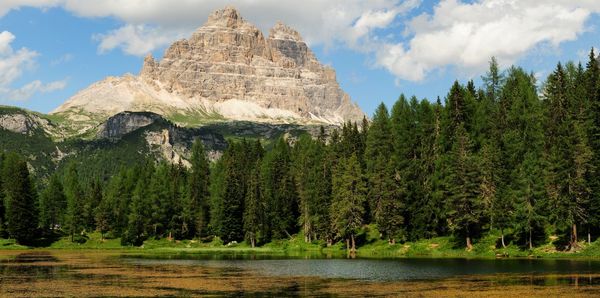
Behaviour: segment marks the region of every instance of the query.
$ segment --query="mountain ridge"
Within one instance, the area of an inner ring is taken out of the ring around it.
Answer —
[[[139,76],[128,74],[121,77],[108,77],[80,91],[51,113],[68,119],[81,127],[80,131],[84,131],[113,115],[125,111],[151,111],[171,119],[175,115],[193,116],[201,121],[229,120],[280,123],[307,123],[340,124],[346,121],[359,121],[366,115],[338,85],[335,70],[320,63],[297,31],[279,21],[270,29],[268,38],[255,26],[244,19],[234,7],[227,7],[211,14],[206,22],[187,39],[178,40],[165,50],[163,58],[157,61],[150,55],[145,57]],[[179,124],[187,125],[189,121],[175,121]]]

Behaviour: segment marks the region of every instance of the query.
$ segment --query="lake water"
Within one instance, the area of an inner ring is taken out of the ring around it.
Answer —
[[[600,273],[600,261],[581,260],[541,259],[445,259],[423,258],[399,259],[325,259],[281,258],[265,256],[231,255],[180,255],[166,256],[162,258],[139,256],[134,258],[126,256],[122,259],[129,263],[143,265],[158,265],[163,264],[193,266],[204,266],[218,268],[235,268],[272,276],[311,276],[323,278],[333,278],[356,279],[376,281],[422,280],[446,278],[469,275],[512,274],[548,274],[552,273],[571,274]]]
[[[169,297],[192,296],[227,297],[251,296],[256,297],[302,297],[306,296],[331,297],[397,296],[410,297],[486,297],[527,296],[568,297],[579,296],[598,297],[600,293],[600,261],[578,260],[501,259],[495,260],[465,259],[339,259],[320,256],[271,256],[261,255],[152,253],[136,251],[34,251],[0,251],[0,297],[72,296],[79,297],[118,296],[137,297],[142,296]]]

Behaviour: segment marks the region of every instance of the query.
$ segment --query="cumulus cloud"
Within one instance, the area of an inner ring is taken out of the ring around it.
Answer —
[[[20,88],[16,89],[8,89],[4,90],[0,89],[0,94],[4,94],[9,99],[15,101],[23,101],[31,98],[34,94],[39,93],[49,93],[55,91],[64,89],[67,84],[66,78],[65,80],[56,81],[48,83],[43,83],[39,80],[35,80],[27,84]]]
[[[185,0],[175,1],[153,0],[107,0],[103,1],[89,0],[5,0],[0,5],[0,15],[14,9],[25,6],[45,8],[50,7],[61,7],[77,16],[89,18],[111,17],[124,22],[123,26],[111,31],[97,34],[94,38],[99,42],[99,51],[103,52],[115,49],[121,49],[127,54],[142,55],[182,37],[189,35],[204,22],[212,11],[223,8],[227,4],[235,6],[244,17],[266,32],[280,19],[298,30],[309,44],[322,44],[333,46],[341,42],[342,44],[361,45],[356,41],[367,36],[371,31],[385,27],[394,21],[396,17],[418,6],[422,0],[330,0],[326,1],[316,0],[293,1],[287,0],[234,0],[225,2],[221,0]]]
[[[432,71],[448,66],[454,66],[463,71],[479,72],[485,67],[490,57],[495,56],[503,66],[515,63],[518,59],[533,49],[540,46],[558,47],[561,43],[574,40],[587,29],[585,23],[591,14],[598,12],[600,8],[598,1],[564,1],[560,0],[548,1],[528,0],[524,1],[498,0],[484,0],[470,3],[454,0],[442,0],[434,9],[432,14],[422,14],[415,17],[407,23],[406,32],[409,36],[405,42],[382,44],[376,52],[376,63],[387,69],[399,78],[412,81],[421,81]]]
[[[152,27],[141,25],[127,25],[104,34],[98,34],[94,36],[94,39],[100,42],[98,49],[101,54],[116,48],[120,48],[124,52],[131,55],[141,56],[146,54],[157,48],[170,44],[175,39],[182,38],[188,35],[182,30],[165,30],[161,28]]]
[[[441,0],[434,6],[433,11],[415,16],[408,14],[421,5],[422,0],[309,0],[297,1],[275,0],[234,0],[226,2],[237,7],[245,18],[254,23],[265,32],[278,20],[282,20],[299,31],[310,45],[322,44],[328,47],[343,46],[365,53],[373,58],[375,66],[384,68],[401,80],[421,81],[430,73],[450,66],[467,73],[482,71],[491,56],[496,56],[501,64],[508,65],[535,49],[542,47],[556,47],[564,42],[574,40],[587,29],[586,22],[592,14],[600,12],[600,1],[594,0]],[[93,37],[99,43],[98,50],[104,52],[119,49],[128,54],[140,56],[188,35],[206,19],[210,12],[221,8],[226,4],[221,0],[183,0],[175,1],[153,0],[4,0],[0,5],[0,16],[11,10],[26,6],[43,8],[60,7],[80,17],[93,18],[111,17],[123,22],[122,27],[106,32],[100,32]]]
[[[24,100],[28,99],[36,93],[45,93],[57,90],[62,89],[66,86],[66,81],[58,81],[45,84],[38,80],[29,83],[17,89],[12,88],[13,83],[22,76],[24,71],[32,68],[35,64],[35,58],[39,55],[37,52],[24,48],[14,50],[11,44],[16,37],[10,32],[4,31],[0,33],[0,98],[12,100]]]

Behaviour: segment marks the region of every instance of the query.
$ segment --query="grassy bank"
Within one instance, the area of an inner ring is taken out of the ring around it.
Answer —
[[[570,252],[558,251],[552,243],[545,244],[530,250],[525,250],[512,244],[504,248],[497,248],[497,235],[489,235],[475,242],[473,249],[469,251],[461,247],[453,237],[441,237],[391,245],[386,241],[380,240],[364,234],[362,244],[358,247],[357,256],[367,258],[384,258],[423,257],[446,258],[485,258],[508,257],[563,258],[600,258],[600,240],[590,243],[580,242],[580,249],[576,252]],[[70,238],[65,237],[54,242],[49,246],[37,249],[63,249],[68,250],[91,249],[145,251],[159,253],[237,253],[282,255],[345,256],[347,252],[344,245],[340,242],[328,247],[322,242],[305,243],[303,235],[297,235],[289,239],[276,241],[254,248],[245,243],[224,244],[217,237],[210,243],[192,240],[148,239],[141,247],[122,246],[119,239],[102,239],[100,233],[90,233],[86,242],[82,243],[71,242]],[[30,249],[28,247],[16,244],[13,239],[0,239],[0,250],[17,250]]]

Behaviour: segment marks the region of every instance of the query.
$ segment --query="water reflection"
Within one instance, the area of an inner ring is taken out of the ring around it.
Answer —
[[[167,296],[211,296],[228,297],[251,296],[291,297],[317,296],[321,297],[354,296],[423,296],[491,296],[532,295],[537,296],[588,295],[593,296],[600,291],[600,261],[515,259],[489,260],[454,259],[349,259],[313,254],[306,255],[224,254],[157,254],[147,253],[80,251],[76,252],[57,252],[28,251],[23,253],[11,253],[10,257],[0,260],[0,296]]]
[[[242,269],[266,275],[277,276],[311,276],[325,278],[361,279],[375,281],[391,281],[436,279],[460,276],[502,274],[528,274],[534,275],[565,274],[574,274],[578,281],[580,274],[600,274],[600,261],[580,260],[534,259],[434,259],[430,258],[414,259],[345,259],[341,258],[325,259],[316,255],[310,255],[304,256],[248,254],[171,254],[167,255],[152,255],[124,256],[122,260],[133,264],[152,265],[164,264],[204,266],[218,268]]]

